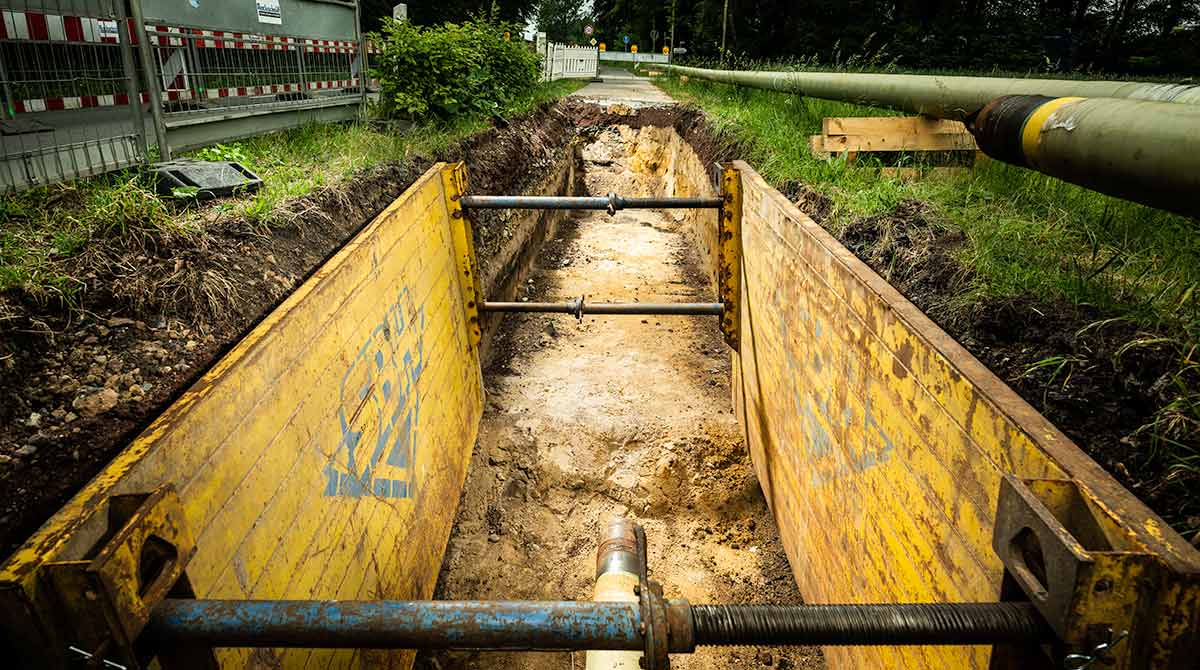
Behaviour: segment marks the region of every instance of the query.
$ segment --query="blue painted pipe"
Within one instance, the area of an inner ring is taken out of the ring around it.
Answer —
[[[644,646],[639,632],[640,616],[635,603],[507,601],[313,601],[193,600],[164,600],[154,609],[144,635],[156,640],[219,647],[391,648],[419,649],[578,650],[588,649],[637,650]]]

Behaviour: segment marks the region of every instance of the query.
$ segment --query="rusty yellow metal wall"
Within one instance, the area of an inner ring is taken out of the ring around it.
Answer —
[[[199,598],[398,599],[431,597],[482,412],[482,388],[477,353],[467,324],[452,229],[446,189],[455,183],[455,169],[439,165],[430,170],[297,290],[156,421],[4,564],[0,576],[0,609],[7,628],[24,611],[33,616],[47,606],[45,588],[34,576],[39,566],[69,553],[71,543],[96,541],[81,531],[90,515],[102,513],[107,498],[118,493],[150,492],[163,483],[174,483],[198,550],[186,571]],[[224,667],[320,668],[358,666],[368,655],[355,652],[222,650],[220,656]],[[410,656],[371,654],[371,665],[406,665]]]
[[[743,424],[759,480],[775,516],[803,596],[811,603],[995,601],[998,597],[1003,569],[990,544],[1002,475],[1074,480],[1121,523],[1133,546],[1158,555],[1172,572],[1186,576],[1193,588],[1200,573],[1200,555],[906,299],[770,186],[745,163],[738,162],[742,189],[742,268],[739,351],[734,354],[733,400]],[[859,647],[825,649],[832,668],[988,668],[990,651],[987,647]],[[1170,625],[1188,625],[1186,616]]]

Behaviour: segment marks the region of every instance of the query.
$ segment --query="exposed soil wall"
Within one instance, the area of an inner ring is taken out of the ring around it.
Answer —
[[[545,241],[554,236],[561,222],[570,215],[564,210],[480,210],[472,216],[473,222],[482,229],[504,231],[492,238],[486,248],[477,251],[480,264],[481,283],[485,291],[485,299],[495,301],[512,301],[522,289],[530,268]],[[541,181],[523,190],[522,195],[573,195],[579,190],[578,149],[573,141],[567,149]],[[502,319],[485,315],[482,320],[481,361],[485,367],[491,359],[493,350],[493,340]]]

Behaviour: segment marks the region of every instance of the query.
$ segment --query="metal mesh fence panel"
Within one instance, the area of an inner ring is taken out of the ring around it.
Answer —
[[[0,193],[119,169],[143,161],[146,152],[145,129],[140,107],[146,99],[136,71],[133,41],[136,37],[122,3],[111,0],[0,0]]]

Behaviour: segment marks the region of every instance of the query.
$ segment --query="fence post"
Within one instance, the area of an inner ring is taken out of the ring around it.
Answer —
[[[9,81],[9,76],[4,58],[0,58],[0,84],[2,84],[0,103],[4,109],[0,109],[0,119],[6,118],[15,119],[15,99],[12,92]]]
[[[301,98],[306,100],[309,96],[309,88],[305,68],[304,57],[307,47],[305,40],[301,39],[295,43],[295,49],[298,65],[298,70]]]
[[[134,34],[131,30],[129,17],[122,6],[118,13],[119,21],[119,29],[117,30],[122,67],[125,78],[125,87],[130,112],[139,143],[140,159],[145,160],[149,148],[144,119],[141,109],[140,91],[138,84],[138,76],[133,54],[133,44]],[[145,39],[144,28],[139,24],[135,23],[133,30],[141,30],[143,42]],[[135,5],[139,0],[131,0]]]
[[[355,34],[358,47],[359,65],[358,77],[361,96],[361,119],[366,120],[368,98],[367,93],[367,74],[368,55],[366,46],[365,35],[362,28],[361,2],[355,2]]]
[[[162,107],[162,97],[160,89],[161,81],[156,71],[150,44],[150,39],[145,30],[145,20],[140,0],[130,0],[130,5],[135,25],[134,29],[139,35],[137,44],[149,99],[149,106],[154,124],[156,140],[158,144],[160,161],[171,160],[171,151],[168,143]]]

